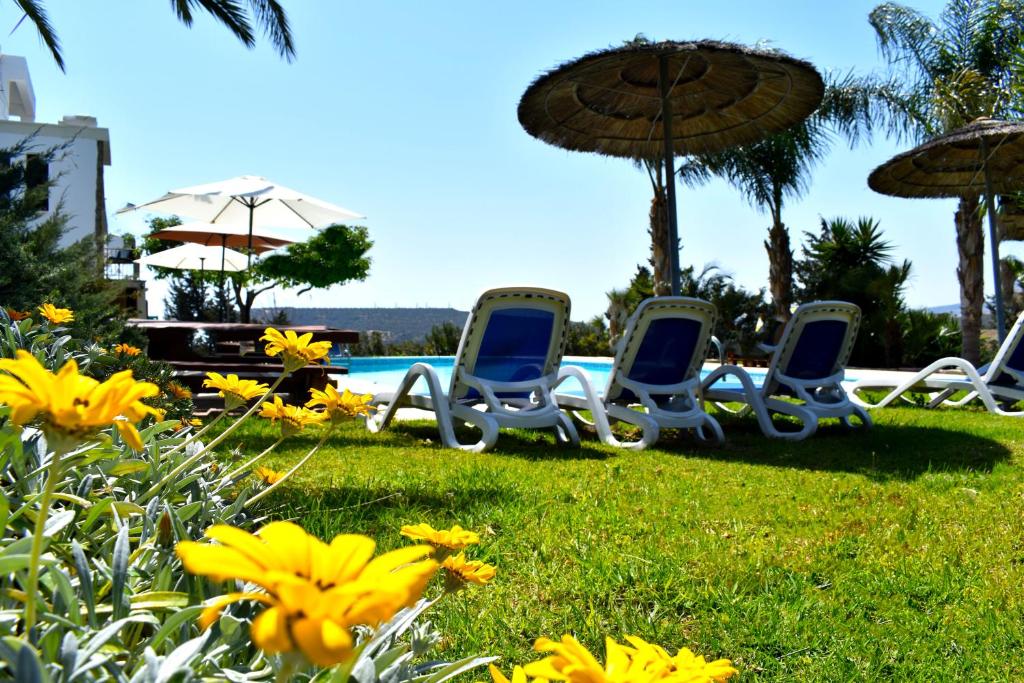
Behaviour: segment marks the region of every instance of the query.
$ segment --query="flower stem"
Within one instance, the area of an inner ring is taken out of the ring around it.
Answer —
[[[228,414],[228,410],[224,410],[211,421],[180,443],[167,451],[164,456],[170,455],[188,446],[188,445],[196,440],[215,425]]]
[[[237,468],[227,475],[227,478],[230,479],[241,474],[244,471],[252,467],[257,462],[277,447],[284,439],[283,435],[276,441],[258,455],[248,461]]]
[[[312,449],[294,466],[287,472],[276,482],[268,488],[249,499],[243,506],[247,508],[251,506],[268,495],[286,481],[312,457],[320,448],[331,434],[335,426],[331,425],[324,433],[322,437]]]
[[[46,472],[46,480],[40,501],[40,509],[37,515],[35,524],[30,552],[29,569],[26,590],[25,630],[26,638],[31,638],[31,634],[36,622],[37,601],[39,574],[45,527],[49,512],[50,505],[61,473],[61,459],[64,451],[58,448],[52,454],[50,463]]]
[[[269,388],[265,394],[251,406],[247,412],[215,438],[196,453],[188,458],[157,482],[140,497],[135,502],[140,505],[144,503],[159,491],[162,487],[175,478],[200,459],[212,449],[220,443],[250,417],[277,388],[289,373],[283,372]]]

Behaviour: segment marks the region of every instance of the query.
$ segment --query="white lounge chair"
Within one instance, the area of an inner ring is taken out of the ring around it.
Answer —
[[[851,399],[866,408],[880,408],[888,405],[898,398],[911,402],[907,393],[929,393],[928,408],[943,406],[960,407],[978,398],[990,412],[1008,416],[1023,416],[1024,411],[1008,410],[1011,405],[1024,400],[1024,314],[1022,312],[990,364],[976,369],[970,362],[958,357],[948,357],[939,359],[901,383],[883,378],[858,380],[851,388]],[[859,395],[859,391],[892,389],[877,403],[872,404]],[[967,394],[955,400],[950,397],[962,390]],[[963,374],[949,374],[949,371],[958,372]]]
[[[367,420],[367,427],[374,432],[385,429],[400,408],[410,407],[434,411],[442,443],[448,447],[477,452],[489,450],[497,441],[499,428],[554,428],[558,441],[579,444],[578,435],[570,419],[560,411],[554,399],[553,390],[565,345],[570,307],[569,296],[563,293],[539,288],[511,287],[488,290],[479,297],[467,320],[458,349],[448,393],[443,392],[436,370],[427,363],[416,363],[407,372],[396,391],[376,394],[370,403],[377,408],[376,414]],[[455,436],[455,422],[469,423],[482,431],[480,441],[462,445]],[[429,394],[410,393],[419,378],[425,378]]]
[[[757,387],[743,369],[733,366],[723,366],[713,371],[702,383],[705,398],[725,410],[742,414],[753,411],[764,434],[771,437],[792,440],[803,440],[814,433],[821,417],[836,417],[851,427],[850,416],[855,415],[866,428],[873,424],[866,411],[850,401],[842,385],[845,368],[855,341],[860,319],[860,309],[854,304],[834,300],[801,305],[787,324],[778,345],[770,348],[773,353],[767,373],[761,386]],[[772,423],[771,412],[795,416],[802,423],[800,431],[781,431]],[[735,377],[742,386],[737,389],[714,385],[727,376]],[[739,411],[733,411],[725,404],[738,402],[745,404]],[[780,396],[798,401],[784,400]]]
[[[707,354],[716,315],[715,306],[703,300],[683,297],[656,297],[643,301],[627,322],[604,392],[598,393],[585,369],[573,366],[562,367],[558,375],[559,383],[573,377],[583,386],[583,397],[559,392],[555,397],[562,408],[571,410],[577,419],[595,428],[600,439],[606,444],[638,450],[651,446],[658,440],[660,428],[694,428],[700,440],[709,440],[704,431],[710,429],[713,441],[723,442],[722,430],[716,420],[704,411],[699,395],[701,367]],[[643,433],[638,441],[621,442],[612,433],[609,422],[616,420],[639,426]],[[586,420],[578,413],[582,410],[590,410],[592,421]]]

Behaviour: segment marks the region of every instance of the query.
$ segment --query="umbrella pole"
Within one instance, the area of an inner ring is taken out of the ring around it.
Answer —
[[[248,204],[249,212],[248,235],[247,271],[251,266],[252,254],[253,232],[254,211],[255,207],[254,200],[250,200]]]
[[[1000,344],[1006,336],[1004,303],[1002,296],[997,219],[994,203],[988,159],[988,142],[982,137],[981,142],[982,161],[985,187],[985,198],[988,212],[992,262],[997,333]]]
[[[670,85],[667,56],[659,56],[659,87],[661,99],[661,113],[663,128],[663,149],[666,180],[669,244],[668,248],[671,273],[671,292],[673,296],[680,296],[680,277],[678,243],[678,231],[675,186],[675,175],[672,127],[672,111],[669,96]]]
[[[227,235],[222,233],[222,256],[219,283],[219,296],[220,300],[219,304],[220,314],[220,322],[226,322],[226,297],[224,287],[225,258],[226,254],[226,243]]]

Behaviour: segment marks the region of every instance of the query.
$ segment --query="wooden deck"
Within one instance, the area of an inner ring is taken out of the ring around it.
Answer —
[[[241,378],[270,383],[277,378],[281,370],[280,360],[268,357],[263,353],[264,343],[260,339],[268,325],[232,323],[213,323],[141,320],[129,320],[129,325],[136,327],[146,334],[148,341],[148,354],[153,359],[168,363],[175,371],[176,379],[193,392],[197,399],[197,407],[202,409],[206,403],[215,404],[220,402],[207,400],[201,395],[208,390],[201,387],[207,372],[214,371],[224,374],[235,373]],[[329,365],[311,365],[293,373],[281,383],[278,393],[287,394],[296,402],[307,400],[311,388],[323,389],[332,380],[331,375],[347,374],[347,368]],[[291,330],[298,334],[312,333],[315,341],[330,341],[337,345],[358,343],[358,332],[315,326],[276,326],[280,331]],[[213,349],[213,353],[200,353],[193,342],[200,334],[208,337],[205,346]]]

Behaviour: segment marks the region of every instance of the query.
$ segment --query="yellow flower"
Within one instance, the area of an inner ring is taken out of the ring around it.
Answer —
[[[135,381],[130,370],[116,373],[102,383],[92,378],[79,374],[76,362],[71,359],[55,374],[48,371],[29,353],[19,349],[15,359],[0,359],[0,369],[10,374],[0,376],[0,402],[11,407],[11,422],[20,426],[39,417],[51,446],[64,448],[91,436],[99,429],[113,425],[133,449],[142,450],[141,438],[134,425],[147,415],[156,414],[155,409],[142,403],[141,399],[158,395],[159,391],[154,383]]]
[[[353,647],[352,626],[361,625],[376,626],[392,617],[399,610],[415,603],[437,568],[437,563],[425,558],[431,552],[428,546],[412,546],[373,557],[375,541],[361,535],[339,535],[328,545],[290,522],[272,522],[254,534],[222,524],[209,528],[205,535],[221,545],[185,541],[177,544],[177,552],[188,572],[209,577],[217,581],[234,580],[255,583],[262,591],[230,593],[209,601],[198,622],[203,629],[213,624],[226,605],[248,599],[268,606],[254,619],[250,631],[254,643],[269,654],[300,651],[311,663],[327,667],[351,658]]]
[[[5,312],[10,319],[15,322],[23,320],[30,317],[31,313],[28,311],[18,311],[14,309],[10,308],[5,308]]]
[[[457,524],[447,530],[435,530],[428,524],[422,523],[417,525],[405,525],[401,527],[400,533],[408,538],[425,542],[437,548],[444,548],[450,550],[464,550],[467,546],[480,543],[479,534],[466,530]]]
[[[203,423],[201,419],[196,418],[188,419],[188,424],[193,427],[202,427]]]
[[[74,316],[73,311],[69,309],[57,308],[52,304],[48,303],[44,303],[38,309],[41,315],[53,324],[61,324],[74,321]]]
[[[260,416],[273,421],[281,420],[282,435],[287,437],[297,433],[309,425],[321,424],[328,415],[297,406],[284,404],[279,396],[274,395],[273,402],[264,402],[261,407]]]
[[[174,380],[168,383],[167,388],[173,398],[177,400],[187,399],[192,397],[192,394],[190,390]]]
[[[469,583],[484,585],[490,582],[496,574],[496,568],[481,561],[467,560],[464,553],[459,553],[458,555],[445,558],[441,565],[448,573],[449,580],[446,587],[452,590],[457,589]]]
[[[225,410],[231,410],[240,406],[252,399],[263,396],[269,389],[268,385],[255,380],[241,379],[235,374],[229,374],[225,377],[218,372],[207,372],[207,379],[203,381],[203,386],[218,389],[218,395],[225,399]]]
[[[262,466],[260,466],[255,469],[255,473],[265,484],[270,485],[278,482],[284,477],[284,473]]]
[[[606,638],[606,663],[602,666],[594,656],[571,635],[563,635],[561,642],[539,637],[533,648],[540,652],[551,652],[552,655],[524,667],[525,675],[551,680],[577,683],[722,683],[738,673],[729,660],[721,659],[710,663],[685,648],[672,658],[664,649],[632,636],[626,637],[633,647],[620,644],[610,638]]]
[[[310,408],[318,406],[323,406],[333,422],[338,422],[361,415],[366,415],[373,411],[373,407],[367,404],[372,398],[372,394],[356,395],[346,388],[341,395],[332,384],[327,384],[324,390],[310,389],[311,398],[305,405]]]
[[[498,668],[491,664],[489,668],[493,683],[527,683],[527,676],[522,666],[514,666],[511,681],[503,675]],[[534,678],[532,683],[547,683],[544,679]]]
[[[297,336],[293,330],[287,330],[283,333],[276,329],[268,327],[260,339],[268,342],[265,347],[265,354],[272,357],[281,354],[283,363],[286,371],[291,372],[317,361],[326,358],[332,346],[330,341],[312,342],[312,332]]]
[[[550,680],[565,681],[572,683],[650,683],[658,679],[657,674],[645,671],[641,666],[634,665],[630,660],[630,649],[620,645],[610,638],[606,638],[606,665],[602,665],[590,652],[571,635],[565,634],[560,641],[553,641],[547,638],[538,638],[533,648],[539,652],[553,652],[551,656],[525,666],[524,671],[526,675]]]
[[[114,348],[114,353],[120,355],[124,355],[133,357],[141,354],[141,349],[126,343],[119,343]]]

